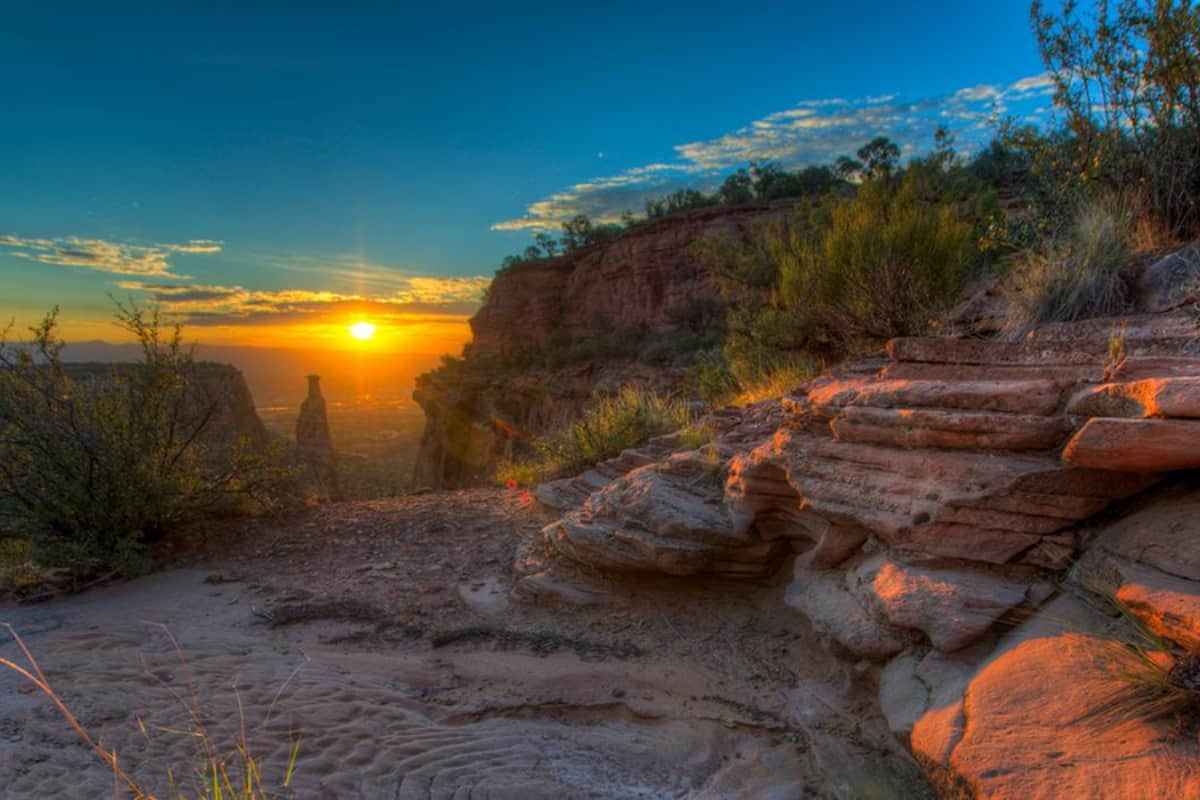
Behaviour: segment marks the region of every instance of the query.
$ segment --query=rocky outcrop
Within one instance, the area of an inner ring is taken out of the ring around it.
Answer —
[[[630,340],[649,345],[721,311],[713,281],[691,246],[698,240],[742,237],[754,224],[790,213],[793,203],[785,202],[704,209],[639,225],[616,240],[584,248],[557,258],[514,266],[497,273],[486,302],[471,321],[473,338],[461,361],[420,377],[413,397],[425,411],[427,422],[415,468],[415,484],[436,487],[467,486],[485,481],[494,465],[524,439],[573,421],[599,395],[633,384],[670,392],[678,389],[685,377],[682,369],[671,369],[669,357],[646,363],[630,352]],[[551,368],[529,366],[542,361],[537,355],[560,354],[562,366]],[[622,356],[607,355],[598,343],[621,339]],[[573,346],[585,343],[573,356]]]
[[[1169,681],[1175,667],[1198,645],[1196,622],[1200,607],[1200,562],[1194,545],[1200,494],[1192,483],[1156,494],[1130,515],[1091,532],[1085,555],[1063,585],[1063,594],[992,644],[955,656],[949,670],[945,655],[899,656],[882,672],[881,701],[896,731],[909,736],[916,756],[949,782],[985,798],[1130,797],[1186,797],[1200,794],[1200,751],[1193,736],[1182,735],[1187,709],[1178,705],[1183,722],[1161,698],[1146,694],[1138,679]],[[1156,644],[1114,613],[1119,604],[1163,640]]]
[[[320,388],[320,376],[308,375],[308,394],[301,405],[296,424],[297,457],[306,467],[312,479],[319,489],[334,500],[341,499],[341,492],[337,459],[328,422],[326,403]]]
[[[557,258],[518,265],[497,273],[485,304],[470,322],[473,336],[465,355],[471,359],[484,359],[517,353],[549,344],[553,340],[578,340],[616,331],[663,330],[674,327],[676,317],[695,305],[698,299],[715,298],[715,290],[708,273],[691,248],[694,242],[722,237],[739,238],[754,224],[792,212],[794,200],[734,207],[714,207],[643,223],[613,241],[587,247]]]
[[[1008,798],[1200,796],[1200,746],[1179,731],[1190,719],[1150,705],[1125,676],[1149,669],[1158,685],[1182,686],[1200,645],[1200,492],[1189,477],[1167,489],[1151,489],[1165,474],[1198,467],[1200,361],[1194,355],[1196,323],[1189,314],[1170,313],[1044,327],[1022,341],[913,338],[890,343],[888,363],[845,369],[811,382],[776,403],[728,413],[712,443],[697,451],[632,455],[547,493],[566,513],[533,540],[540,557],[521,582],[573,603],[563,565],[573,565],[592,580],[624,573],[755,578],[772,575],[788,557],[795,556],[783,601],[806,617],[833,650],[879,683],[879,704],[892,728],[949,796]],[[581,595],[588,602],[606,602],[608,587]]]

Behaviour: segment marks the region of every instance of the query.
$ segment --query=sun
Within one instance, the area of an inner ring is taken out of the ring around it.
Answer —
[[[377,328],[374,324],[364,321],[360,321],[348,327],[350,335],[354,338],[360,341],[366,341],[372,339]]]

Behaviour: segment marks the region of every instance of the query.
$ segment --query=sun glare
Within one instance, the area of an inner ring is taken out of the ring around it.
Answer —
[[[366,341],[372,339],[377,327],[373,324],[365,321],[361,321],[349,326],[348,330],[351,336],[355,339],[361,341]]]

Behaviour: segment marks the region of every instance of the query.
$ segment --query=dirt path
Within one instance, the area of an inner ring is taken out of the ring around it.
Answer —
[[[611,585],[614,603],[595,607],[539,607],[511,602],[511,557],[520,539],[546,522],[532,502],[516,492],[470,491],[328,506],[281,520],[211,524],[158,555],[172,567],[147,578],[41,604],[0,610],[19,630],[68,704],[141,781],[165,792],[168,767],[189,779],[196,739],[173,731],[191,728],[186,703],[193,689],[215,742],[229,750],[239,739],[241,726],[270,783],[280,781],[296,734],[301,736],[293,796],[327,798],[923,797],[927,792],[911,761],[891,741],[865,686],[821,649],[802,618],[781,603],[782,584],[674,582]],[[7,797],[101,797],[111,791],[112,778],[44,700],[11,675],[0,676],[0,783]],[[187,665],[180,664],[163,629],[146,622],[165,624],[186,651]],[[6,641],[0,654],[12,658],[17,648]]]

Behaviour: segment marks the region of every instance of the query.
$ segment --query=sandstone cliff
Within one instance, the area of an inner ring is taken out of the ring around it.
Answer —
[[[624,352],[618,358],[603,352],[603,345],[553,368],[530,366],[539,354],[568,352],[574,344],[609,341],[622,336],[647,341],[679,328],[681,317],[716,295],[712,280],[691,249],[692,242],[720,237],[740,238],[757,222],[788,214],[794,200],[729,208],[711,208],[642,224],[615,241],[591,246],[557,258],[512,267],[498,273],[485,304],[470,322],[474,339],[464,350],[464,362],[421,376],[414,397],[425,411],[427,423],[415,469],[415,484],[436,487],[455,487],[479,483],[515,440],[542,433],[575,418],[595,393],[615,390],[628,382],[667,390],[680,384],[683,372],[641,360],[636,353]]]

